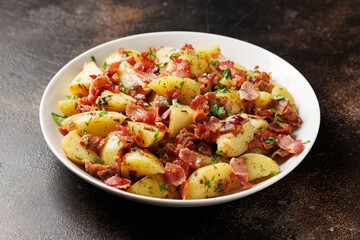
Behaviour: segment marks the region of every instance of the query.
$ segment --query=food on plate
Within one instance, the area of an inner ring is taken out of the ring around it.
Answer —
[[[87,173],[102,180],[106,185],[135,194],[151,197],[171,199],[201,199],[221,196],[254,187],[259,182],[278,174],[281,170],[276,161],[285,157],[300,154],[304,149],[303,141],[295,139],[291,132],[302,125],[294,99],[285,87],[273,81],[271,74],[260,70],[257,65],[251,70],[222,56],[220,45],[195,48],[186,43],[182,48],[166,47],[150,47],[141,52],[122,48],[105,59],[100,67],[93,55],[76,77],[69,83],[69,95],[58,103],[62,116],[52,112],[53,119],[59,124],[58,130],[64,135],[61,145],[66,156],[75,163],[82,165]]]

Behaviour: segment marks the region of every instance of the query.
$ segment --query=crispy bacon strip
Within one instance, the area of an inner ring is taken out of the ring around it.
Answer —
[[[105,184],[112,187],[115,187],[121,190],[124,190],[130,187],[131,186],[131,182],[130,180],[125,178],[121,178],[117,173],[116,175],[109,178],[104,181]]]
[[[232,170],[234,178],[235,176],[241,184],[246,187],[252,187],[252,186],[248,181],[248,170],[245,159],[244,157],[241,157],[237,158],[232,158],[230,161],[230,166]]]
[[[178,186],[182,184],[182,183],[186,181],[186,177],[185,170],[179,165],[167,162],[165,166],[165,178],[168,184],[170,184],[174,186]]]

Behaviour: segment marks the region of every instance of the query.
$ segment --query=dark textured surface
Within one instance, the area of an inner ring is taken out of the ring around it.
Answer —
[[[196,1],[50,1],[38,0],[10,1],[0,0],[0,119],[4,124],[0,134],[0,239],[126,239],[170,237],[174,239],[289,239],[360,239],[360,129],[360,36],[360,1],[345,0],[341,1],[288,1],[284,0],[266,1]],[[258,193],[240,200],[217,206],[190,209],[176,209],[148,206],[132,202],[113,196],[90,185],[73,174],[58,161],[48,148],[40,130],[38,111],[41,97],[46,86],[55,73],[67,62],[84,51],[101,43],[121,37],[138,33],[165,30],[184,30],[210,32],[229,36],[244,40],[268,49],[290,62],[308,79],[319,99],[322,117],[318,139],[310,153],[296,169],[281,181]]]

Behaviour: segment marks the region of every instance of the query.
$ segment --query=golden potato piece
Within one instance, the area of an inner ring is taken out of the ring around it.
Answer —
[[[193,114],[196,112],[188,106],[179,104],[177,105],[171,105],[170,107],[171,111],[169,117],[169,138],[173,138],[176,137],[181,130],[182,129],[193,123]]]
[[[272,174],[275,175],[279,172],[280,172],[280,169],[277,163],[272,159],[266,156],[261,154],[252,153],[248,153],[241,156],[245,158],[245,159],[248,169],[249,174],[248,175],[248,180],[251,181],[255,179],[264,177],[268,176]]]
[[[136,143],[141,147],[145,148],[150,146],[156,143],[162,139],[164,138],[166,132],[165,131],[161,131],[155,126],[146,123],[138,122],[133,122],[129,121],[128,124],[129,130],[131,130],[134,134]]]
[[[220,91],[216,92],[217,99],[219,99],[221,100],[225,98],[229,100],[232,103],[229,105],[225,106],[226,110],[229,115],[233,115],[245,110],[245,106],[243,104],[237,91],[229,89],[228,92],[222,92]]]
[[[265,108],[271,103],[272,99],[272,94],[269,93],[264,91],[260,91],[259,94],[259,95],[254,101],[255,107],[258,108]]]
[[[165,178],[163,174],[156,174],[154,175],[150,175],[143,178],[137,182],[128,189],[128,193],[129,192],[140,195],[151,197],[160,198],[173,199],[177,199],[181,198],[179,193],[174,186],[165,183]]]
[[[180,55],[179,59],[181,59],[188,60],[190,63],[190,72],[196,76],[200,76],[205,72],[208,67],[208,63],[204,57],[203,57],[198,53],[194,51],[189,49],[185,49],[185,51]]]
[[[78,113],[76,109],[77,104],[77,100],[73,99],[65,99],[67,100],[62,100],[58,101],[58,104],[60,109],[63,114],[69,116],[67,117],[74,115]]]
[[[100,97],[100,101],[99,102],[106,110],[120,112],[125,112],[127,104],[130,102],[136,102],[136,100],[130,96],[126,94],[121,92],[119,93],[114,93],[110,91],[106,90],[104,91],[103,91]]]
[[[137,148],[132,150],[124,156],[121,165],[121,176],[125,178],[138,178],[143,176],[157,174],[159,173],[164,174],[165,172],[164,167],[161,161],[157,157],[150,153]]]
[[[148,94],[151,90],[148,86],[148,84],[142,81],[142,77],[136,72],[134,67],[127,62],[125,61],[123,61],[120,65],[118,73],[120,82],[126,87],[130,88],[131,87],[134,85],[138,85],[142,86],[145,92],[145,94]]]
[[[120,140],[119,137],[116,136],[116,132],[112,132],[108,135],[107,140],[103,148],[101,149],[100,150],[100,158],[105,165],[116,163],[115,157],[116,157],[120,149],[121,150],[123,148],[126,142]]]
[[[162,96],[166,96],[166,92],[176,87],[177,86],[181,91],[181,99],[177,99],[180,100],[178,101],[184,104],[189,105],[194,98],[198,95],[200,95],[200,88],[197,82],[191,79],[187,78],[183,78],[172,76],[166,76],[168,77],[164,77],[153,80],[148,86],[150,88],[160,95]]]
[[[274,84],[274,86],[271,93],[273,99],[274,97],[274,99],[278,96],[282,96],[287,99],[288,99],[291,104],[295,107],[295,102],[293,97],[285,87],[279,84]]]
[[[75,129],[82,135],[85,129],[89,134],[92,134],[96,136],[105,137],[111,132],[115,131],[116,125],[120,125],[124,121],[125,117],[123,114],[115,112],[97,111],[86,112],[77,114],[67,118],[60,124],[69,131]]]
[[[91,160],[98,159],[100,160],[98,155],[92,150],[82,146],[80,143],[81,138],[77,130],[71,130],[62,140],[62,148],[66,156],[71,160],[79,164],[84,164],[84,159]]]
[[[88,95],[89,93],[89,88],[90,84],[93,79],[89,76],[92,75],[96,75],[103,74],[103,73],[97,66],[93,61],[91,61],[85,64],[83,69],[72,81],[69,86],[69,90],[71,94],[79,97],[83,97]]]

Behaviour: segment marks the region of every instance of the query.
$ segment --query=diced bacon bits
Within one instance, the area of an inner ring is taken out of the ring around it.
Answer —
[[[231,167],[230,179],[219,179],[212,183],[217,192],[225,192],[231,183],[248,188],[253,187],[248,181],[249,170],[247,166],[245,156],[232,156],[225,149],[237,147],[229,144],[230,137],[247,137],[247,126],[253,125],[252,139],[248,144],[247,152],[255,152],[275,158],[301,154],[304,150],[304,144],[293,137],[292,132],[302,125],[303,121],[297,110],[304,111],[301,105],[297,106],[280,85],[274,83],[270,72],[260,72],[258,65],[252,70],[248,70],[226,58],[217,47],[200,50],[187,43],[180,49],[150,47],[141,52],[120,48],[116,56],[117,62],[109,62],[100,67],[100,71],[89,72],[87,78],[90,84],[76,84],[70,88],[72,96],[66,96],[70,100],[59,104],[62,111],[70,116],[53,116],[59,125],[58,130],[64,137],[73,129],[81,129],[79,141],[81,147],[98,156],[92,159],[83,159],[86,172],[102,181],[109,186],[124,190],[132,187],[137,181],[141,181],[140,170],[130,164],[128,168],[128,179],[122,178],[120,169],[124,170],[130,152],[141,150],[142,157],[147,154],[153,154],[160,167],[159,172],[164,178],[159,185],[160,197],[188,199],[194,183],[187,179],[191,176],[199,177],[201,168],[215,166],[221,161]],[[66,119],[76,113],[91,116],[92,122],[106,120],[106,130],[113,135],[97,137],[87,123],[82,122],[75,116],[72,122]],[[175,76],[179,78],[190,78],[192,83],[184,86],[182,79],[173,78],[181,85],[172,87],[148,85],[154,80],[160,78],[171,80],[168,76]],[[105,166],[108,146],[114,144],[114,136],[121,142],[111,152],[114,163]],[[152,128],[141,124],[135,137],[134,129],[129,129],[129,122],[148,123]],[[112,115],[121,113],[124,118],[122,122],[112,119]],[[126,70],[118,70],[124,61],[130,64]],[[138,146],[145,139],[151,144],[146,148]],[[124,94],[130,96],[136,101],[122,100]],[[186,112],[186,118],[177,120],[181,114]],[[63,118],[68,122],[65,126],[60,125]],[[228,146],[220,148],[223,140]],[[156,192],[149,190],[150,197]],[[175,137],[171,137],[173,132],[178,132]],[[101,95],[108,90],[111,94]],[[189,102],[183,101],[191,97]],[[208,191],[215,190],[209,187]]]

